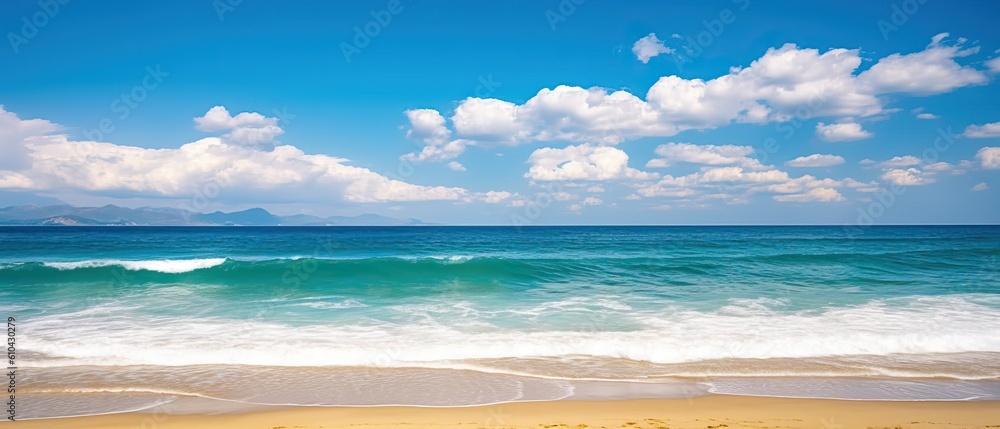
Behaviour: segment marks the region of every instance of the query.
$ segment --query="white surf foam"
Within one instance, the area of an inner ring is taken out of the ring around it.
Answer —
[[[975,352],[1000,352],[1000,336],[996,335],[996,326],[1000,326],[1000,297],[920,297],[892,305],[876,300],[862,305],[819,310],[778,312],[760,307],[737,313],[728,309],[701,312],[692,310],[667,312],[632,311],[637,329],[624,331],[602,330],[598,324],[588,331],[568,331],[503,328],[481,318],[474,325],[463,318],[436,319],[435,313],[425,313],[404,323],[373,320],[348,324],[335,322],[298,326],[262,321],[230,320],[216,317],[176,318],[129,313],[110,314],[87,312],[40,316],[24,322],[32,328],[18,339],[25,349],[61,359],[32,361],[36,366],[87,365],[169,365],[228,364],[283,366],[424,366],[459,360],[534,357],[587,356],[666,364],[730,358],[803,358],[854,355],[929,354]]]
[[[60,270],[70,270],[84,268],[93,268],[113,266],[120,266],[127,270],[134,271],[146,270],[172,274],[189,272],[200,269],[215,267],[226,262],[226,258],[206,258],[204,259],[166,260],[92,260],[69,262],[46,262],[42,265]]]

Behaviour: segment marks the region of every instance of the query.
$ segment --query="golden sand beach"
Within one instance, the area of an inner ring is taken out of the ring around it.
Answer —
[[[592,428],[678,429],[803,428],[833,429],[872,428],[938,429],[959,428],[1000,428],[1000,402],[895,402],[798,399],[713,395],[688,399],[653,399],[610,401],[566,401],[515,403],[469,407],[429,408],[409,407],[286,407],[245,413],[208,415],[137,413],[55,419],[21,421],[5,426],[18,428],[159,429],[284,429],[347,428],[369,429],[386,428],[483,428],[487,429]]]

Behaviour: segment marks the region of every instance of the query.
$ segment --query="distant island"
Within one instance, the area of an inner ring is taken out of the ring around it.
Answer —
[[[309,215],[277,216],[261,208],[256,208],[228,213],[218,211],[211,213],[201,213],[175,208],[151,207],[129,208],[112,205],[100,207],[77,207],[69,205],[54,205],[40,206],[30,204],[7,207],[0,210],[0,226],[407,226],[430,225],[417,219],[400,219],[373,214],[365,214],[354,216],[336,216],[322,217]]]

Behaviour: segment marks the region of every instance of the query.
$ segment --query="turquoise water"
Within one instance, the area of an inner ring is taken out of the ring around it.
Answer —
[[[225,228],[63,227],[0,228],[0,313],[19,319],[20,366],[34,368],[28,392],[179,391],[166,380],[199,368],[282,367],[313,375],[302,380],[346,376],[308,371],[380,369],[471,370],[482,376],[566,380],[638,381],[732,377],[873,377],[885,379],[945,379],[966,382],[1000,380],[1000,226],[913,226],[846,231],[840,227],[454,227]],[[144,368],[155,385],[138,389],[116,372],[123,368]],[[67,375],[82,367],[107,368],[108,379],[76,382]],[[221,381],[189,394],[229,398]]]

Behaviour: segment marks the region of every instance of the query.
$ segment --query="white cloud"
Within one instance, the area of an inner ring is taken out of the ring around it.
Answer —
[[[604,180],[619,179],[646,180],[656,178],[656,174],[644,172],[628,167],[629,156],[623,151],[614,147],[600,146],[594,146],[586,143],[578,146],[568,146],[562,149],[550,148],[543,148],[535,150],[529,158],[530,169],[523,177],[543,181],[578,180]]]
[[[816,125],[816,134],[824,140],[832,142],[851,141],[869,138],[874,135],[870,132],[863,130],[860,124],[851,122],[845,123],[825,124],[821,122]]]
[[[551,198],[557,201],[565,201],[577,199],[579,195],[575,195],[564,191],[557,192],[552,192],[548,194]],[[544,194],[540,194],[541,199]]]
[[[410,123],[410,128],[406,134],[407,138],[424,143],[424,147],[420,152],[407,154],[400,158],[414,163],[447,161],[456,158],[463,153],[470,142],[462,139],[451,140],[451,132],[446,126],[446,120],[438,111],[431,109],[412,109],[404,112]],[[452,169],[458,171],[464,171],[464,166],[461,170],[455,167],[462,165],[454,161],[456,165],[448,164]]]
[[[976,159],[980,161],[982,168],[987,169],[1000,169],[1000,147],[985,147],[976,152]]]
[[[669,54],[674,52],[674,49],[664,46],[663,42],[656,37],[653,32],[635,42],[632,48],[632,51],[641,62],[646,63],[653,57],[663,54]]]
[[[278,118],[268,117],[255,112],[242,112],[233,117],[224,106],[214,106],[203,116],[194,118],[197,130],[209,132],[229,131],[222,136],[222,140],[229,144],[253,147],[268,148],[274,146],[276,137],[281,135],[285,132],[278,126]]]
[[[667,167],[676,162],[682,162],[709,165],[726,165],[744,163],[748,160],[747,156],[755,152],[752,146],[719,145],[698,145],[687,143],[677,143],[671,142],[657,147],[655,153],[661,158],[654,158],[647,163],[646,168],[662,168]]]
[[[965,57],[978,52],[978,47],[963,49],[960,41],[954,45],[942,45],[941,42],[949,33],[941,33],[933,38],[931,44],[923,51],[906,55],[893,54],[881,59],[868,70],[860,74],[858,78],[862,86],[872,87],[873,91],[881,94],[894,93],[905,93],[917,95],[925,95],[945,93],[957,88],[973,85],[981,85],[988,82],[987,76],[979,70],[959,65],[953,58]]]
[[[934,173],[950,172],[953,174],[960,174],[966,172],[963,170],[957,169],[955,165],[944,162],[937,162],[930,164],[926,165],[922,168],[925,172]]]
[[[785,163],[785,165],[793,167],[828,167],[846,163],[843,157],[834,155],[812,154],[812,155],[796,158]]]
[[[920,165],[923,161],[921,159],[914,156],[906,155],[908,156],[900,156],[894,157],[886,161],[879,163],[879,166],[887,168],[891,168],[908,167]]]
[[[407,131],[406,137],[411,139],[424,142],[429,145],[438,146],[446,144],[449,140],[451,132],[445,125],[445,119],[438,111],[431,109],[412,109],[404,112],[411,124],[411,129]]]
[[[849,178],[838,180],[827,178],[819,178],[809,175],[794,177],[772,166],[767,166],[750,157],[753,148],[741,146],[701,146],[673,143],[659,147],[657,153],[662,156],[655,164],[667,165],[676,159],[704,165],[697,172],[677,177],[667,174],[655,183],[646,182],[635,185],[637,196],[670,198],[686,206],[697,207],[710,206],[713,202],[722,201],[728,204],[740,204],[749,202],[752,195],[759,193],[774,193],[773,199],[784,202],[803,202],[807,201],[828,202],[843,201],[844,197],[835,189],[846,185],[861,192],[870,192],[872,187],[877,188],[875,183],[865,184]],[[789,161],[792,166],[825,166],[842,164],[845,160],[837,156],[816,154]]]
[[[505,191],[489,191],[483,195],[483,201],[487,203],[494,204],[499,203],[510,198],[514,196],[512,193]]]
[[[859,192],[877,192],[881,190],[877,182],[873,181],[869,182],[862,182],[849,178],[844,179],[845,186],[852,188]]]
[[[452,161],[447,164],[450,169],[456,171],[460,171],[464,172],[467,171],[466,167],[460,163],[456,161]]]
[[[989,69],[991,71],[995,73],[1000,73],[1000,57],[999,57],[991,59],[985,62],[985,64]]]
[[[594,185],[596,186],[592,186],[587,189],[587,192],[596,193],[601,193],[605,192],[605,190],[602,186],[598,185]]]
[[[930,177],[923,172],[915,168],[910,168],[905,170],[901,169],[893,169],[886,172],[881,176],[882,179],[896,185],[905,186],[918,186],[936,182],[936,180]]]
[[[604,201],[599,198],[595,197],[588,197],[583,200],[583,204],[586,205],[602,205]]]
[[[983,125],[970,125],[964,130],[963,136],[970,138],[987,138],[1000,137],[1000,122],[996,122],[992,123],[988,123]]]
[[[470,97],[460,103],[451,119],[457,132],[465,138],[483,141],[512,143],[523,137],[527,132],[526,125],[519,122],[518,112],[522,108],[512,103],[496,99],[484,99]]]
[[[665,197],[687,197],[696,195],[702,192],[694,188],[707,188],[721,186],[736,188],[748,185],[781,183],[790,180],[788,174],[779,170],[757,171],[746,171],[741,167],[733,166],[729,167],[704,167],[701,171],[684,176],[676,177],[669,175],[664,176],[660,181],[652,184],[645,184],[638,187],[637,193],[646,197],[660,196]]]
[[[816,188],[801,194],[777,195],[773,196],[772,198],[780,202],[837,202],[845,200],[845,199],[837,190],[829,188]]]
[[[844,182],[831,179],[818,179],[810,175],[805,175],[797,178],[791,178],[783,182],[767,186],[768,191],[785,194],[789,194],[800,193],[810,189],[823,187],[830,188],[834,188],[843,186]]]
[[[915,116],[919,119],[928,120],[939,119],[940,117],[941,116],[935,114],[929,113],[919,113]]]
[[[28,139],[53,133],[62,130],[60,126],[46,120],[38,119],[22,120],[14,113],[5,110],[4,106],[0,104],[0,155],[0,170],[7,169],[19,169],[30,164],[30,160],[27,156],[29,152],[24,145]]]
[[[226,196],[254,201],[328,201],[337,199],[354,202],[449,200],[467,200],[468,192],[461,188],[416,185],[388,178],[364,168],[348,165],[348,160],[324,155],[310,155],[293,146],[284,145],[263,150],[251,145],[237,143],[225,138],[206,138],[174,148],[153,149],[90,141],[70,141],[66,135],[36,135],[24,139],[24,145],[31,167],[20,171],[0,170],[0,187],[30,190],[73,190],[97,195],[189,198],[208,183],[224,187]],[[200,129],[217,131],[245,129],[269,125],[272,119],[253,113],[230,116],[226,109],[214,108],[197,122]],[[34,123],[12,125],[7,122],[0,124],[0,136],[9,135],[27,127],[44,132],[55,128]]]
[[[441,146],[427,145],[419,152],[415,154],[413,153],[406,154],[400,158],[412,162],[420,164],[427,161],[434,162],[450,160],[455,158],[462,154],[465,150],[468,142],[465,140],[453,140]]]
[[[578,212],[582,210],[582,206],[578,204],[573,204],[568,207],[569,210],[573,212]]]
[[[886,105],[892,98],[884,94],[929,95],[946,92],[961,87],[986,83],[987,77],[981,70],[959,65],[954,59],[972,54],[974,49],[963,49],[961,40],[953,45],[942,44],[942,38],[937,38],[924,50],[916,53],[891,55],[880,60],[868,70],[855,74],[862,62],[858,50],[832,49],[824,53],[790,44],[770,49],[747,67],[734,67],[726,74],[709,80],[664,76],[648,89],[644,98],[626,91],[560,85],[550,89],[543,89],[521,105],[497,99],[468,98],[460,102],[451,118],[455,135],[479,145],[511,145],[539,141],[591,142],[611,145],[643,137],[669,137],[685,130],[715,128],[735,123],[761,123],[790,121],[804,112],[814,119],[827,117],[845,121],[891,113]],[[833,124],[828,135],[836,141],[871,137],[858,125]]]
[[[989,189],[988,185],[984,182],[981,182],[971,188],[972,191],[977,191],[977,192],[981,191],[985,191]]]

